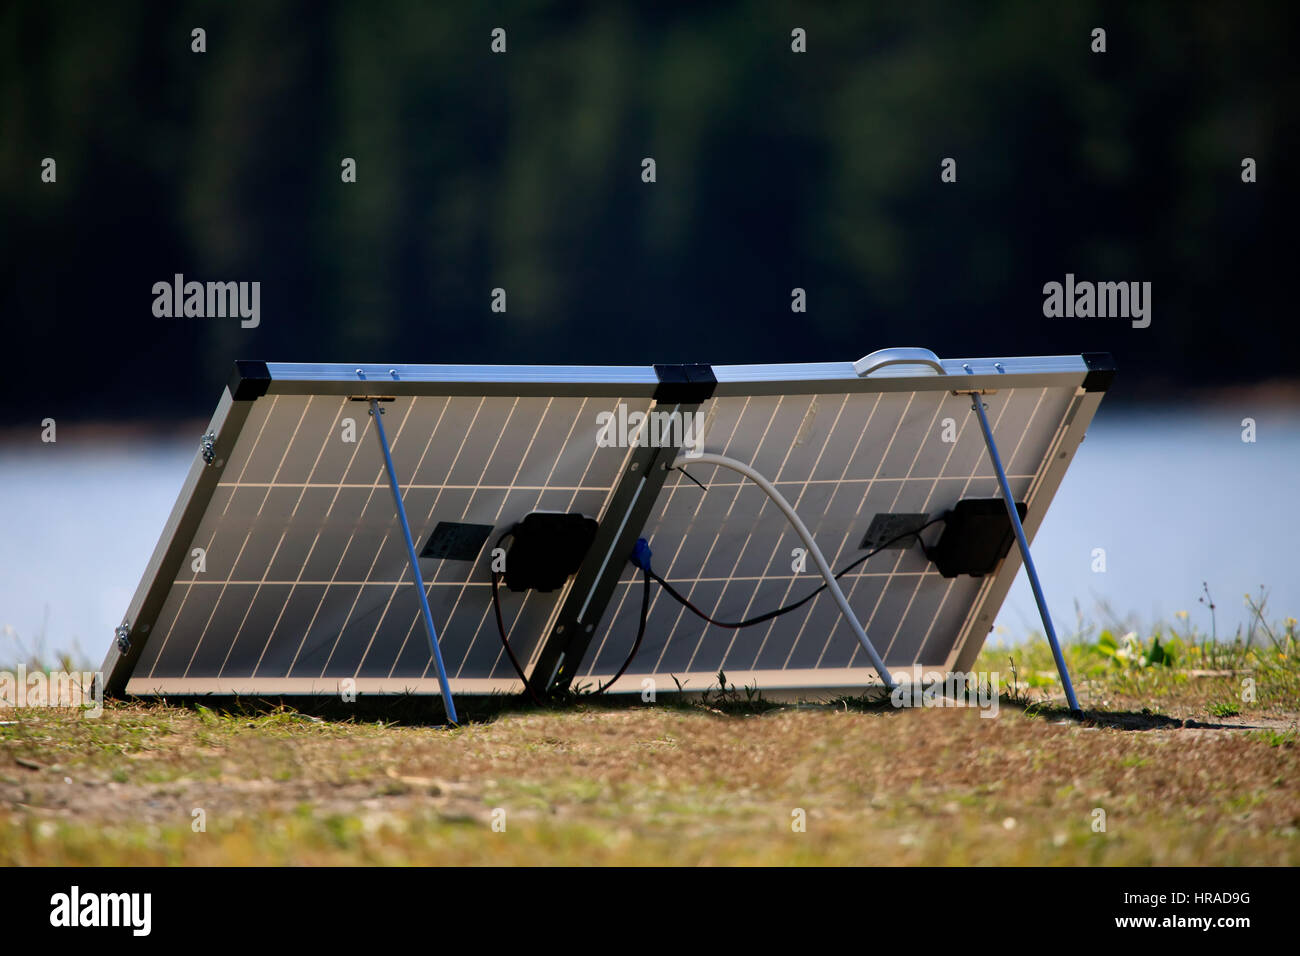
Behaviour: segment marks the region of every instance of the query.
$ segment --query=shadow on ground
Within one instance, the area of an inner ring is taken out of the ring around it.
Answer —
[[[491,723],[503,715],[554,714],[577,710],[618,711],[654,707],[703,712],[726,717],[743,717],[790,710],[831,709],[880,714],[898,713],[910,708],[896,707],[887,694],[876,692],[859,696],[781,703],[733,689],[692,694],[662,693],[651,703],[633,695],[601,696],[588,693],[566,693],[535,703],[524,696],[500,694],[457,698],[462,725]],[[195,710],[204,708],[226,716],[252,718],[283,711],[334,722],[380,723],[393,726],[448,727],[446,716],[438,698],[411,694],[382,697],[360,697],[350,704],[333,695],[313,697],[231,697],[197,696],[133,699],[132,703],[155,703]],[[1168,716],[1150,711],[1121,711],[1087,710],[1077,718],[1066,707],[1049,702],[1002,698],[999,707],[1050,723],[1073,723],[1085,728],[1139,731],[1182,729],[1221,730],[1260,730],[1263,725],[1199,721]]]

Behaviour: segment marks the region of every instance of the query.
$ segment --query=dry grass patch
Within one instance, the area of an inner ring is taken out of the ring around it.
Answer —
[[[1198,722],[1199,696],[1164,708],[1185,717],[1111,711],[1082,726],[1004,706],[995,720],[964,709],[906,710],[796,705],[735,713],[692,705],[600,706],[582,702],[554,710],[510,710],[455,728],[320,719],[280,709],[261,714],[138,704],[110,706],[99,721],[55,711],[20,712],[14,725],[0,726],[0,864],[123,863],[247,864],[310,863],[934,863],[1293,864],[1300,861],[1300,753],[1294,743],[1294,723],[1271,712],[1262,732],[1245,717]],[[191,830],[195,807],[206,814],[206,833]],[[796,810],[806,814],[806,833],[791,830]],[[505,810],[505,833],[491,828],[497,808]],[[1092,829],[1098,807],[1106,812],[1106,832]]]

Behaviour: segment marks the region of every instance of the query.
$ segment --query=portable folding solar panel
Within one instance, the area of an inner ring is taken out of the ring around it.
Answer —
[[[639,691],[645,678],[707,686],[721,668],[736,682],[791,690],[849,687],[929,669],[964,670],[972,663],[1019,566],[1033,537],[1114,373],[1108,355],[942,361],[923,349],[886,349],[852,363],[741,366],[665,365],[638,367],[374,366],[238,363],[104,666],[109,694],[336,694],[345,680],[357,692],[478,693],[524,689],[498,632],[492,572],[502,571],[501,630],[534,689],[606,682],[627,665],[612,690]],[[712,625],[644,580],[629,556],[644,538],[654,571],[704,615],[731,623],[792,603],[826,582],[828,591],[791,612],[742,629]],[[628,662],[649,594],[642,644]],[[828,573],[871,554],[836,580]]]

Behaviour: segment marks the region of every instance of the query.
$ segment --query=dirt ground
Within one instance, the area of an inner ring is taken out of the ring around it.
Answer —
[[[134,703],[109,705],[99,719],[52,708],[0,713],[0,864],[805,864],[1300,864],[1300,715],[1287,700],[1270,699],[1233,716],[1213,717],[1214,703],[1235,692],[1236,676],[1225,674],[1143,686],[1079,683],[1088,718],[1075,722],[1057,707],[1004,698],[995,718],[959,707],[899,709],[860,698],[780,706],[734,693],[703,702],[611,703],[576,700],[541,709],[490,705],[457,728],[439,726],[410,701],[399,723],[243,703],[229,708]]]

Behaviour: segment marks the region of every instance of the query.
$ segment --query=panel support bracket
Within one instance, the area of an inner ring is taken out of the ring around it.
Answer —
[[[625,569],[635,543],[655,507],[677,449],[670,444],[634,446],[601,517],[601,525],[581,569],[577,572],[548,634],[544,638],[529,672],[529,683],[548,692],[569,687],[578,674],[597,627]],[[695,414],[713,394],[718,380],[708,364],[658,364],[654,366],[658,382],[653,394],[652,412],[683,416]]]
[[[1054,628],[1011,489],[995,442],[981,396],[972,393],[972,409],[978,417],[991,462],[997,477],[1010,522],[1015,535],[1023,563],[1058,670],[1071,714],[1076,717],[1082,716],[1056,633]]]
[[[376,426],[376,433],[381,449],[398,520],[402,530],[412,574],[433,659],[437,669],[442,701],[449,721],[454,725],[459,722],[440,649],[423,580],[391,454],[383,423],[383,408],[380,404],[380,399],[371,397],[369,401],[370,411]]]
[[[634,544],[657,501],[668,474],[668,466],[677,451],[672,447],[642,446],[634,448],[603,517],[595,539],[559,611],[552,631],[546,635],[530,674],[530,683],[546,692],[568,687],[579,674],[579,668],[594,636],[594,632],[625,569]],[[666,406],[675,414],[692,414],[699,405],[682,403]]]

